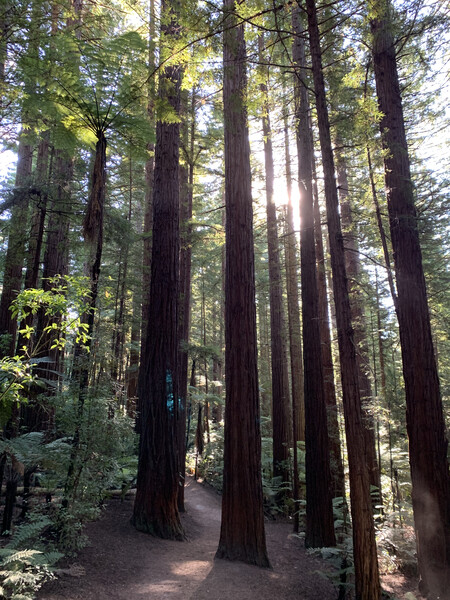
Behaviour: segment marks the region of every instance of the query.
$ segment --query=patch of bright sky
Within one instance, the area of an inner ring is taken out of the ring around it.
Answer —
[[[2,150],[0,147],[0,186],[4,184],[9,178],[13,172],[15,168],[17,157],[16,153],[11,150]]]

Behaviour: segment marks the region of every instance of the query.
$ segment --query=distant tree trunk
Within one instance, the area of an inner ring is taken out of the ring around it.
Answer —
[[[177,458],[178,376],[178,327],[177,308],[179,297],[179,155],[180,129],[179,123],[170,123],[158,121],[153,194],[153,231],[151,280],[148,324],[139,387],[141,414],[141,431],[136,495],[132,520],[136,529],[164,538],[181,540],[184,536],[178,510],[179,467]],[[160,98],[168,102],[179,115],[181,74],[180,66],[172,65],[167,67],[160,73],[159,90]],[[175,12],[170,3],[163,0],[161,9],[168,22],[161,24],[161,32],[167,36],[176,36],[178,29]]]
[[[216,558],[242,561],[264,567],[269,566],[265,540],[261,470],[261,450],[258,387],[253,232],[250,155],[245,98],[247,85],[246,72],[246,54],[243,23],[237,26],[233,0],[225,0],[224,59],[224,84],[223,88],[225,137],[226,254],[225,344],[226,348],[226,389],[224,463],[221,532]]]
[[[380,110],[383,115],[380,126],[385,154],[385,180],[398,295],[398,317],[406,397],[413,507],[422,593],[450,599],[450,483],[446,436],[439,381],[432,340],[429,312],[415,206],[395,51],[390,15],[391,8],[388,0],[375,0],[370,3],[372,12],[373,58],[377,93]]]
[[[6,251],[2,293],[0,303],[0,335],[6,335],[0,349],[0,356],[13,356],[16,348],[17,320],[11,317],[10,306],[17,296],[22,286],[22,271],[25,255],[26,233],[26,224],[28,220],[29,189],[32,165],[32,147],[25,142],[24,134],[20,134],[15,184],[13,192],[13,203],[9,228],[8,245]]]
[[[179,351],[179,406],[178,455],[180,475],[180,482],[178,498],[178,507],[180,511],[184,511],[184,488],[186,449],[185,441],[186,433],[186,412],[188,393],[188,354],[187,345],[189,341],[190,323],[191,289],[192,231],[192,214],[194,163],[195,115],[195,103],[196,95],[193,89],[191,98],[190,119],[187,118],[188,108],[188,96],[187,92],[182,95],[182,113],[186,119],[183,125],[183,146],[186,154],[185,158],[186,162],[184,166],[180,167],[180,291],[178,333],[180,346]]]
[[[335,377],[332,350],[330,325],[328,309],[329,309],[325,255],[322,234],[321,218],[317,185],[314,183],[314,219],[315,241],[317,268],[317,277],[319,312],[319,323],[321,342],[322,365],[324,376],[324,390],[327,414],[330,456],[330,466],[332,482],[332,498],[340,497],[345,499],[345,478],[341,447],[341,441],[335,383]],[[313,171],[315,171],[313,158]]]
[[[131,417],[136,419],[139,368],[140,346],[142,323],[142,291],[143,281],[135,281],[132,290],[132,318],[130,340],[129,362],[127,370],[127,414]],[[134,212],[134,224],[135,230],[138,236],[142,236],[143,225],[141,205],[139,203]],[[142,250],[142,246],[134,244],[134,257],[137,265],[140,261],[143,265]]]
[[[335,538],[331,491],[330,456],[329,451],[326,407],[325,402],[318,306],[318,298],[314,230],[313,193],[312,160],[313,156],[312,137],[309,130],[309,107],[306,71],[305,51],[303,38],[304,32],[301,26],[298,8],[293,14],[293,21],[295,37],[293,47],[293,58],[295,66],[295,105],[297,139],[301,229],[300,233],[301,249],[301,274],[304,380],[306,457],[306,525],[305,546],[312,547],[334,546],[336,542]]]
[[[9,9],[9,0],[4,0],[0,15],[0,112],[0,123],[3,117],[4,103],[5,70],[5,68],[7,57],[7,36],[9,27],[8,26],[7,14]]]
[[[35,288],[38,282],[39,270],[44,229],[44,225],[47,207],[48,193],[49,148],[48,135],[45,133],[43,138],[40,142],[38,148],[33,195],[35,202],[31,222],[31,226],[26,265],[25,284],[25,288]]]
[[[396,312],[398,314],[397,297],[391,263],[386,234],[384,229],[375,181],[370,150],[367,146],[367,155],[372,196],[375,208],[377,224],[381,239],[389,287]]]
[[[321,150],[325,182],[325,189],[333,282],[340,355],[342,388],[348,450],[352,513],[356,596],[357,600],[379,600],[381,594],[379,578],[374,526],[371,507],[370,484],[365,458],[361,406],[358,383],[358,375],[353,334],[342,234],[339,215],[339,207],[326,99],[316,7],[314,0],[306,0],[308,19],[308,25]]]
[[[37,288],[41,261],[45,219],[47,210],[49,175],[49,153],[48,136],[46,132],[39,145],[33,186],[30,195],[30,199],[34,206],[32,211],[30,232],[26,260],[26,268],[24,284],[24,289]],[[42,387],[30,384],[27,390],[27,402],[22,404],[20,408],[21,427],[23,427],[28,431],[46,431],[52,419],[48,417],[53,412],[49,407],[43,408],[41,400],[37,401],[37,396],[42,393]],[[36,334],[28,339],[19,332],[26,327],[32,327],[36,317],[30,313],[20,324],[17,346],[17,352],[21,354],[36,354],[41,357],[48,357],[49,349],[43,342],[40,329],[38,327]],[[44,379],[49,367],[49,362],[35,365],[34,374]],[[40,348],[33,348],[35,340],[40,340]]]
[[[116,384],[116,397],[120,406],[123,399],[124,385],[123,377],[124,365],[124,348],[127,330],[126,319],[126,297],[128,286],[128,268],[130,252],[130,238],[123,240],[120,247],[121,260],[119,270],[118,284],[117,288],[118,292],[118,297],[116,302],[115,327],[113,334],[112,358],[113,362],[111,373],[112,378]],[[127,221],[131,227],[133,205],[133,165],[131,147],[128,159],[128,210]]]
[[[88,340],[86,344],[76,343],[74,351],[74,364],[72,376],[77,402],[75,421],[75,430],[72,441],[72,445],[62,504],[63,508],[67,508],[76,496],[79,476],[76,472],[76,467],[80,446],[80,438],[86,398],[88,393],[90,356],[89,351],[92,346],[95,310],[97,303],[98,290],[103,244],[103,227],[104,207],[106,188],[106,147],[107,143],[104,132],[100,130],[97,134],[97,139],[93,169],[91,177],[89,198],[85,217],[83,223],[83,233],[86,249],[85,273],[88,279],[89,293],[86,303],[86,310],[82,317],[82,323],[87,325]],[[82,464],[78,473],[83,469]]]
[[[372,394],[372,388],[369,373],[369,351],[363,301],[360,288],[361,266],[350,201],[346,164],[343,155],[337,153],[336,162],[342,225],[344,232],[344,244],[346,271],[349,281],[350,301],[352,317],[352,322],[354,326],[354,339],[356,346],[356,357],[359,374],[359,386],[363,412],[367,462],[370,480],[372,501],[374,512],[378,512],[375,506],[382,505],[381,475],[376,453],[375,426],[372,410],[373,401]]]
[[[132,318],[130,342],[129,364],[127,370],[127,415],[135,419],[136,413],[136,406],[139,362],[139,352],[138,348],[140,340],[140,321],[141,305],[139,301],[137,290],[133,289],[132,308]]]
[[[26,268],[24,282],[24,289],[37,288],[40,264],[48,195],[48,174],[49,154],[48,135],[45,134],[39,145],[33,185],[30,188],[30,199],[33,206],[31,221],[30,231],[26,256]],[[24,346],[28,348],[30,354],[33,342],[33,338],[26,340],[23,335],[19,334],[17,346],[18,352]],[[20,325],[20,329],[33,324],[34,316],[30,314]]]
[[[55,150],[54,166],[52,170],[52,182],[50,186],[50,197],[49,216],[43,264],[43,288],[46,292],[53,288],[52,278],[59,276],[64,276],[68,274],[68,241],[71,207],[71,185],[73,178],[73,160],[61,150]],[[44,379],[56,381],[60,378],[62,363],[63,351],[51,347],[57,333],[56,331],[45,332],[42,344],[43,350],[52,360],[43,374]],[[40,311],[38,321],[38,336],[53,321],[58,323],[61,316],[54,317],[50,320]]]
[[[291,162],[289,143],[289,133],[286,109],[283,113],[284,122],[286,177],[288,197],[288,203],[286,208],[284,241],[287,299],[291,370],[293,454],[293,499],[296,503],[300,498],[297,441],[305,441],[305,418],[303,361],[301,339],[301,332],[298,287],[296,234],[294,224],[294,217],[292,199],[292,185]],[[293,533],[299,533],[299,510],[295,504],[293,520]]]
[[[282,482],[289,482],[290,478],[289,469],[289,442],[291,437],[289,427],[289,388],[288,369],[285,338],[285,324],[282,293],[282,287],[276,207],[274,200],[274,165],[267,80],[269,72],[265,68],[263,74],[264,80],[260,85],[263,98],[263,109],[262,122],[264,153],[266,196],[267,234],[269,277],[270,320],[271,342],[272,409],[273,447],[273,477],[280,477]],[[259,48],[260,64],[264,59],[263,55],[264,39],[260,34],[259,41]],[[283,499],[281,494],[279,500]]]

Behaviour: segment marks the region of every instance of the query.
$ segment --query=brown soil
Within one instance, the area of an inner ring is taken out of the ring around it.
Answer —
[[[291,524],[272,522],[266,523],[267,546],[273,569],[262,569],[244,564],[214,559],[220,533],[220,498],[210,489],[189,478],[186,487],[186,512],[181,518],[189,541],[181,542],[161,540],[137,531],[130,524],[133,500],[112,500],[100,520],[86,527],[91,544],[78,555],[75,563],[59,571],[58,579],[46,584],[37,597],[42,600],[249,600],[337,600],[337,591],[330,582],[317,573],[328,569],[325,563],[308,555],[299,539],[291,534]],[[390,577],[386,590],[395,591],[398,599],[408,598],[405,593],[415,589],[399,576]]]

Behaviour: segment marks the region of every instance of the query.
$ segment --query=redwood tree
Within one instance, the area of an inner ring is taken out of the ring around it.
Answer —
[[[374,69],[379,107],[382,114],[380,126],[385,154],[385,183],[397,287],[397,307],[406,397],[413,508],[422,592],[441,598],[450,598],[450,485],[446,435],[439,382],[430,324],[430,319],[415,206],[398,73],[394,40],[391,27],[390,4],[388,0],[370,2]]]
[[[289,455],[289,442],[290,438],[288,425],[289,389],[288,367],[286,350],[284,309],[283,304],[277,216],[274,198],[274,164],[268,90],[268,69],[261,66],[261,74],[263,81],[260,85],[263,102],[262,129],[263,135],[266,194],[267,237],[268,253],[271,353],[273,456],[273,475],[280,478],[282,482],[288,482],[290,478],[288,465]],[[264,41],[262,34],[259,38],[259,54],[262,66],[264,59],[263,49]],[[279,501],[283,500],[280,494]]]
[[[379,600],[381,593],[379,579],[375,533],[371,505],[369,476],[365,459],[365,448],[357,365],[346,271],[343,239],[340,221],[338,196],[323,72],[320,39],[315,0],[306,0],[308,20],[308,29],[312,62],[314,85],[324,177],[333,284],[341,368],[341,376],[345,423],[348,450],[355,571],[355,591],[357,600]]]
[[[332,506],[330,460],[321,350],[314,229],[312,156],[313,157],[312,137],[310,133],[309,108],[304,41],[302,35],[299,10],[293,12],[293,25],[296,36],[293,46],[293,55],[295,71],[296,128],[297,136],[301,229],[300,233],[301,249],[301,277],[304,377],[305,419],[306,463],[306,529],[305,546],[310,547],[335,546],[334,522]]]
[[[180,130],[179,123],[158,120],[157,127],[153,197],[153,227],[151,281],[147,332],[139,380],[140,418],[140,445],[136,496],[132,521],[137,529],[163,538],[182,539],[184,535],[180,521],[177,501],[179,480],[176,446],[178,387],[177,361],[178,357],[177,314],[179,269],[179,146]],[[169,103],[175,114],[179,114],[181,71],[179,65],[169,65],[162,70],[159,83],[159,93],[161,100]],[[166,38],[177,35],[178,26],[174,9],[167,0],[162,2],[162,10],[166,18],[160,27]]]
[[[225,154],[226,252],[225,304],[226,386],[224,460],[221,533],[216,557],[241,561],[265,567],[269,566],[265,540],[261,470],[261,451],[257,359],[252,200],[251,186],[250,154],[245,97],[247,84],[246,71],[246,52],[243,23],[238,24],[234,12],[234,0],[224,0],[225,17],[223,58],[224,62],[223,96],[224,104]]]

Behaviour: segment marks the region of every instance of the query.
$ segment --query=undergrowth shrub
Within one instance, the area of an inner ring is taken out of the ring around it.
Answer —
[[[17,527],[7,546],[0,549],[0,554],[2,566],[0,572],[0,597],[12,600],[32,600],[37,592],[44,583],[53,577],[53,567],[63,554],[55,550],[54,546],[46,538],[46,534],[53,526],[53,521],[47,516],[40,514],[32,514],[26,522]]]

